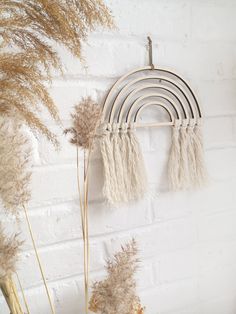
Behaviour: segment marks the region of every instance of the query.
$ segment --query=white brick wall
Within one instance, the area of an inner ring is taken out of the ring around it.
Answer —
[[[139,135],[148,169],[150,190],[145,200],[118,208],[109,208],[104,204],[101,192],[102,174],[101,159],[95,158],[92,165],[93,179],[91,186],[90,224],[91,246],[91,279],[100,279],[104,274],[104,260],[118,249],[120,244],[135,236],[140,244],[141,268],[137,276],[140,296],[148,314],[236,314],[236,192],[236,39],[236,1],[229,0],[107,0],[116,19],[119,29],[112,32],[99,30],[91,35],[88,42],[84,47],[84,54],[87,63],[85,68],[65,51],[61,49],[68,71],[65,78],[55,76],[51,92],[60,109],[64,125],[68,125],[70,111],[74,103],[83,96],[88,95],[101,99],[115,78],[134,68],[147,64],[146,36],[151,34],[154,44],[154,59],[156,65],[174,70],[185,78],[195,91],[205,114],[204,134],[206,147],[206,157],[211,179],[210,185],[204,189],[196,191],[173,193],[166,192],[164,166],[167,160],[170,134],[166,129],[140,131]],[[52,123],[47,121],[58,133],[62,142],[62,150],[58,155],[40,136],[36,151],[37,160],[32,183],[33,196],[30,205],[30,216],[50,287],[58,314],[83,314],[83,283],[82,242],[75,176],[75,151]],[[50,312],[25,224],[22,220],[23,236],[26,240],[19,271],[33,314],[46,314]],[[0,302],[0,312],[4,314],[8,312],[1,297]],[[2,217],[12,230],[11,222]]]

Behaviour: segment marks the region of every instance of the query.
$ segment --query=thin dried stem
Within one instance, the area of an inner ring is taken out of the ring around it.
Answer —
[[[88,177],[91,153],[92,150],[97,128],[100,122],[101,114],[101,107],[96,104],[90,97],[83,99],[75,108],[75,112],[71,114],[72,120],[72,127],[65,130],[65,134],[69,133],[72,134],[72,139],[71,137],[70,142],[76,146],[77,156],[77,182],[80,201],[80,206],[84,245],[83,247],[84,255],[84,276],[85,298],[85,308],[86,314],[88,313],[89,297],[88,293],[89,287],[89,261],[90,257],[89,240],[89,233],[88,210],[88,197],[89,177]],[[83,150],[84,155],[83,164],[83,200],[80,188],[79,177],[79,164],[78,149],[80,146]]]
[[[23,310],[20,303],[16,288],[15,287],[14,281],[13,281],[11,276],[7,276],[2,280],[0,280],[0,288],[3,294],[8,306],[11,313],[12,314],[24,314]]]
[[[89,238],[88,233],[89,235],[88,226],[88,182],[88,178],[86,172],[88,160],[87,153],[85,149],[84,151],[84,210],[85,230],[85,239],[84,243],[85,251],[85,264],[86,284],[85,296],[86,308],[86,314],[88,313],[88,305],[89,299],[88,295],[89,283]]]
[[[83,235],[83,239],[85,238],[84,231],[84,218],[83,207],[82,196],[80,180],[79,163],[79,150],[77,146],[76,149],[76,156],[77,172],[77,186],[79,197],[80,208],[81,216],[82,229]]]
[[[30,312],[26,297],[24,291],[21,281],[17,272],[16,273],[15,272],[17,279],[21,292],[24,302],[26,310],[27,310],[27,314],[30,314]]]
[[[27,210],[25,206],[23,206],[24,211],[27,224],[32,242],[34,249],[36,257],[39,267],[40,271],[44,284],[46,292],[48,299],[50,305],[51,311],[52,314],[55,314],[55,310],[53,305],[49,290],[43,268],[39,254],[37,248],[34,238],[34,236],[31,224],[29,219]]]

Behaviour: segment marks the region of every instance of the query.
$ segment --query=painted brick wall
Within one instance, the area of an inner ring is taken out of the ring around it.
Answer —
[[[85,68],[61,48],[61,52],[67,67],[67,73],[64,79],[56,75],[51,91],[60,109],[64,125],[68,125],[70,111],[74,103],[87,94],[101,100],[108,88],[119,76],[132,69],[147,64],[146,36],[151,35],[154,42],[154,64],[171,69],[183,76],[192,86],[202,106],[205,117],[204,132],[207,162],[210,175],[210,185],[202,190],[187,192],[171,193],[165,190],[165,165],[167,160],[170,134],[166,129],[139,131],[139,136],[147,166],[149,181],[149,192],[146,198],[140,202],[119,208],[110,208],[105,205],[101,194],[102,174],[101,160],[97,157],[93,159],[92,168],[90,218],[91,262],[91,279],[100,279],[104,274],[104,260],[123,243],[132,237],[136,237],[140,246],[141,268],[137,275],[139,292],[147,314],[236,314],[236,192],[236,61],[236,1],[229,0],[107,0],[113,12],[119,29],[112,32],[99,30],[91,35],[88,42],[84,47]],[[45,116],[48,123],[60,135],[62,150],[57,154],[42,137],[35,141],[35,164],[32,187],[33,195],[30,205],[30,217],[55,304],[57,314],[83,314],[83,264],[80,219],[76,189],[75,152],[55,125]],[[26,240],[19,271],[33,314],[46,314],[50,312],[25,224],[22,219],[23,236]],[[0,313],[9,313],[0,298]],[[13,223],[1,215],[9,227]]]

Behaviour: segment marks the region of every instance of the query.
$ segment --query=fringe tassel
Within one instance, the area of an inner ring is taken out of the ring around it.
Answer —
[[[146,173],[141,151],[138,142],[134,133],[134,129],[133,125],[127,132],[127,124],[125,123],[120,126],[114,123],[112,126],[110,125],[103,126],[103,132],[100,141],[100,145],[104,169],[104,182],[103,193],[109,203],[114,204],[142,198],[146,190]]]
[[[202,137],[201,130],[199,124],[196,125],[195,119],[190,119],[189,124],[187,119],[184,119],[180,127],[180,121],[176,120],[173,130],[171,151],[170,154],[168,166],[168,172],[170,187],[173,190],[186,189],[198,186],[198,187],[202,186],[206,183],[207,179],[207,172],[204,160],[204,154]]]
[[[124,171],[122,157],[121,145],[121,141],[119,133],[119,124],[115,123],[114,123],[112,127],[111,144],[112,142],[114,160],[115,168],[115,174],[117,186],[116,191],[115,200],[118,202],[122,202],[126,200],[126,193],[124,185]]]
[[[147,184],[146,173],[143,159],[139,144],[134,132],[134,125],[128,128],[126,122],[120,126],[115,123],[113,125],[109,124],[103,126],[103,132],[100,141],[101,152],[104,168],[104,182],[103,193],[109,203],[114,204],[139,199],[145,195]],[[205,184],[207,180],[207,173],[204,158],[203,144],[201,130],[199,124],[195,125],[195,120],[191,118],[188,126],[188,119],[183,120],[182,125],[180,120],[176,119],[173,129],[171,149],[168,164],[168,177],[171,190],[185,189],[194,186],[201,186]]]
[[[195,121],[194,119],[190,119],[189,125],[187,129],[188,139],[188,155],[189,173],[189,186],[190,188],[194,186],[195,186],[196,179],[196,175],[197,169],[195,152],[194,145],[194,131],[193,133]]]
[[[138,199],[143,197],[146,191],[147,184],[146,173],[145,167],[141,150],[137,139],[134,133],[134,125],[132,124],[129,129],[128,132],[130,142],[129,146],[130,145],[129,149],[130,155],[128,159],[129,161],[131,185],[132,197],[134,199]]]
[[[119,140],[120,140],[120,147],[122,159],[123,172],[122,170],[123,175],[124,193],[124,201],[129,201],[131,193],[131,188],[130,190],[131,184],[129,168],[129,159],[128,155],[129,145],[129,141],[127,131],[127,123],[122,123],[121,128]]]
[[[180,125],[180,120],[176,119],[175,122],[173,129],[172,137],[172,141],[170,153],[168,164],[168,177],[170,188],[175,191],[179,189],[180,187],[180,180],[179,176],[180,168],[180,144],[179,139],[180,133],[179,135]]]
[[[193,132],[193,147],[195,155],[196,165],[196,172],[195,185],[199,187],[203,186],[206,184],[208,179],[208,175],[205,163],[204,156],[204,149],[202,135],[201,128],[198,122],[195,126]]]
[[[189,137],[187,131],[188,120],[184,119],[180,128],[180,157],[179,176],[179,188],[181,189],[185,189],[189,187],[189,165],[188,156],[190,144]]]
[[[114,160],[113,149],[111,139],[111,133],[112,129],[110,124],[105,124],[101,127],[103,128],[100,140],[100,145],[103,163],[104,171],[104,181],[103,192],[106,199],[111,203],[115,203],[116,201],[117,190],[116,175]]]

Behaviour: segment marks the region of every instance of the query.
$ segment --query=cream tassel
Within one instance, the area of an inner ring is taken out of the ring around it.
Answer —
[[[127,123],[122,123],[120,132],[119,143],[122,159],[122,166],[123,170],[122,172],[123,176],[124,194],[123,199],[124,201],[128,201],[130,197],[130,192],[131,194],[130,188],[131,180],[130,182],[129,168],[128,149],[129,141],[127,131]]]
[[[104,171],[104,181],[103,192],[106,199],[111,203],[115,203],[116,201],[116,191],[117,187],[116,180],[116,175],[114,161],[113,149],[111,141],[111,131],[112,129],[110,124],[104,124],[103,129],[103,130],[100,141],[100,147],[102,156]]]
[[[188,152],[189,146],[189,137],[187,131],[188,120],[187,119],[183,119],[185,120],[182,120],[182,124],[180,128],[180,161],[179,176],[180,184],[179,188],[181,189],[185,189],[189,187],[189,167],[188,156],[189,150]]]
[[[189,173],[190,187],[192,187],[195,185],[196,179],[196,159],[194,145],[194,132],[193,132],[195,121],[194,119],[190,119],[189,125],[187,129],[188,139],[188,157],[189,169]]]
[[[133,200],[134,198],[133,194],[134,194],[132,182],[133,178],[132,177],[135,170],[135,166],[133,160],[134,160],[133,155],[133,153],[131,145],[130,135],[130,131],[128,126],[126,126],[127,128],[126,133],[123,133],[124,146],[126,151],[127,160],[123,161],[124,169],[125,172],[126,170],[126,175],[125,179],[126,179],[125,183],[127,188],[127,201]]]
[[[113,151],[115,166],[115,173],[117,185],[116,193],[115,198],[117,202],[122,202],[126,200],[124,184],[124,177],[123,175],[124,171],[122,157],[121,146],[121,142],[119,132],[119,124],[115,123],[113,123],[112,127],[111,144],[112,142]]]
[[[147,187],[146,171],[140,146],[136,137],[134,133],[134,126],[132,123],[128,132],[128,133],[130,141],[130,146],[129,151],[131,155],[132,156],[129,156],[128,160],[130,164],[130,175],[131,183],[132,199],[138,199],[143,197],[146,191]]]
[[[195,156],[196,164],[196,174],[195,185],[200,187],[206,184],[208,179],[208,175],[205,163],[204,154],[204,150],[202,134],[200,124],[200,119],[195,126],[193,132],[193,140]]]
[[[179,141],[180,131],[180,120],[176,119],[175,122],[173,129],[172,137],[172,141],[171,145],[170,154],[168,162],[168,177],[170,188],[175,191],[179,189],[180,187],[179,173],[180,171],[179,166],[180,168],[180,145]]]

